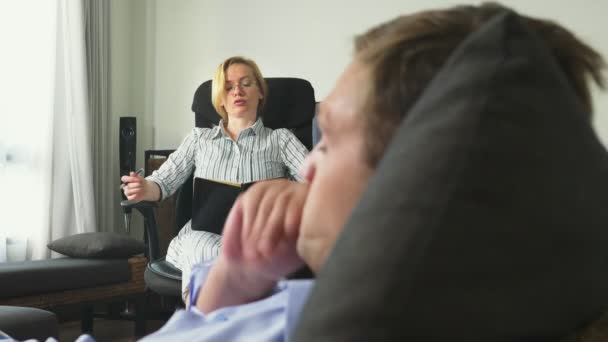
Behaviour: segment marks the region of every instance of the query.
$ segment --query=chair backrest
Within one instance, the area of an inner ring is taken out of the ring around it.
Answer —
[[[306,147],[310,150],[312,146],[312,122],[315,112],[315,99],[313,86],[307,80],[296,78],[265,78],[268,86],[267,102],[261,112],[261,116],[265,126],[273,129],[282,128],[289,128]],[[211,127],[218,124],[220,117],[211,102],[211,79],[200,85],[195,93],[192,105],[192,110],[195,114],[195,127]]]
[[[311,84],[306,80],[298,78],[265,78],[268,88],[267,101],[261,112],[261,116],[265,126],[273,129],[284,128],[290,129],[303,144],[310,150],[312,146],[312,124],[315,113],[315,101],[314,90]],[[218,124],[221,118],[211,103],[211,79],[202,83],[195,92],[192,105],[192,110],[195,114],[195,127],[212,127]],[[179,230],[192,216],[191,209],[192,205],[193,187],[192,176],[181,188],[177,194],[176,211],[176,229]]]

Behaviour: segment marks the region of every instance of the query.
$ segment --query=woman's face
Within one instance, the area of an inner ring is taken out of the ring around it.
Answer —
[[[240,118],[255,120],[258,106],[260,100],[263,96],[257,83],[252,69],[248,66],[244,64],[232,64],[227,69],[225,75],[225,94],[222,103],[228,115],[229,119]]]

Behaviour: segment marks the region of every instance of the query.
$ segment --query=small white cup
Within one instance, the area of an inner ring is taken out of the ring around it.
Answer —
[[[7,237],[0,235],[0,262],[5,262],[7,261],[6,242],[6,238]]]
[[[14,261],[26,261],[27,243],[27,238],[6,238],[6,251],[7,261],[11,262]]]

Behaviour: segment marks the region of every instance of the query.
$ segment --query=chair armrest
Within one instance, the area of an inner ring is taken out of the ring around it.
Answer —
[[[153,262],[149,263],[149,267],[150,271],[154,273],[163,277],[168,278],[175,280],[181,281],[182,277],[182,272],[171,264],[165,260],[158,260]]]
[[[124,208],[136,209],[140,211],[142,210],[153,209],[158,207],[158,202],[148,201],[142,201],[136,202],[127,200],[123,200],[122,202],[121,200],[121,207]]]
[[[158,226],[156,218],[156,209],[158,206],[158,202],[145,201],[135,202],[127,200],[120,201],[124,213],[130,213],[134,209],[140,212],[144,219],[144,227],[147,240],[148,252],[147,254],[149,261],[154,261],[160,258],[160,252],[158,232]]]

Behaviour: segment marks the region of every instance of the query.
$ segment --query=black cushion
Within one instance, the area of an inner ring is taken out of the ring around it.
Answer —
[[[194,183],[194,188],[192,200],[192,222],[191,226],[193,230],[202,230],[222,235],[222,233],[225,221],[238,195],[254,183],[248,183],[237,185],[213,181],[201,178],[195,178]]]
[[[39,309],[26,307],[4,306],[0,306],[0,330],[17,340],[21,340],[36,339],[44,342],[48,337],[58,338],[58,323],[56,315],[51,312]],[[2,334],[0,334],[0,340],[2,340]]]
[[[53,259],[3,263],[0,269],[0,298],[5,298],[41,294],[74,289],[93,287],[130,281],[131,277],[128,259],[90,259],[68,258]]]
[[[143,242],[122,234],[106,232],[96,232],[92,233],[81,233],[58,239],[49,243],[47,247],[52,250],[61,254],[72,257],[87,258],[127,258],[138,254],[143,253],[145,246]]]
[[[312,121],[315,111],[315,101],[314,90],[311,84],[306,80],[297,78],[265,78],[268,87],[267,102],[261,113],[264,125],[272,129],[287,128],[291,130],[306,147],[310,150],[312,146],[312,138],[311,129]],[[220,117],[211,104],[211,79],[200,85],[195,93],[192,105],[192,110],[195,114],[196,127],[211,127],[218,124]]]
[[[502,13],[469,36],[453,54],[406,117],[326,264],[306,305],[295,333],[295,341],[554,341],[599,316],[608,303],[608,210],[608,158],[577,98],[542,41],[514,13]]]

